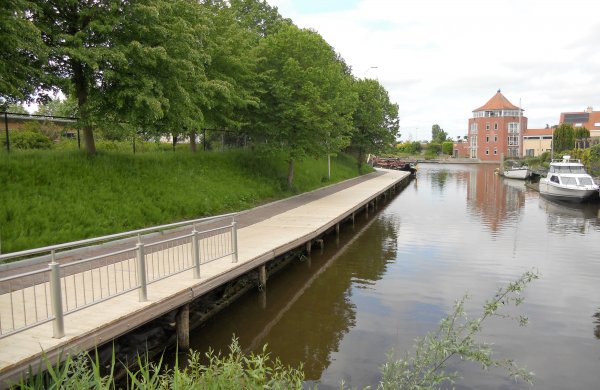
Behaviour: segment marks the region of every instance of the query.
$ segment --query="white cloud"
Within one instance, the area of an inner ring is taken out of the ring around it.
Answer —
[[[520,98],[531,128],[557,123],[561,111],[581,110],[590,105],[600,110],[600,19],[591,16],[600,12],[600,3],[594,0],[461,0],[452,2],[440,0],[361,0],[351,8],[346,5],[338,11],[312,12],[297,5],[304,0],[269,0],[270,4],[278,7],[281,14],[292,19],[300,27],[316,29],[352,67],[356,77],[377,77],[388,90],[391,97],[400,107],[402,138],[430,139],[432,125],[436,122],[452,136],[467,134],[467,122],[472,110],[484,104],[500,88],[512,103],[518,105]]]

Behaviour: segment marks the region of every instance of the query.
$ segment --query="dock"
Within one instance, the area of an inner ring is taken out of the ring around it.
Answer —
[[[298,247],[310,252],[311,244],[333,230],[339,232],[340,224],[353,219],[356,213],[369,211],[380,198],[389,196],[409,180],[409,171],[380,170],[366,176],[234,215],[232,224],[201,231],[197,226],[176,232],[180,237],[170,235],[168,239],[114,244],[120,248],[109,255],[92,254],[84,261],[79,259],[48,269],[47,263],[29,266],[27,280],[14,281],[18,268],[8,276],[0,275],[0,387],[5,388],[26,374],[30,367],[36,370],[43,356],[53,363],[60,356],[94,349],[160,316],[187,305],[213,289],[248,272],[258,270],[265,284],[264,269],[266,263]],[[179,331],[186,332],[186,318],[178,318]],[[101,253],[109,250],[104,244]],[[31,319],[41,317],[39,323]]]

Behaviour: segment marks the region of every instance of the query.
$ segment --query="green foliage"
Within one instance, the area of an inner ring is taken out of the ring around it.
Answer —
[[[351,80],[338,60],[333,48],[326,43],[320,35],[313,31],[300,29],[292,25],[284,25],[278,33],[263,38],[257,48],[257,56],[261,59],[258,66],[260,77],[260,108],[254,112],[252,131],[255,139],[263,141],[262,148],[271,152],[276,151],[284,153],[288,162],[288,185],[292,185],[294,173],[294,162],[307,156],[316,157],[336,152],[349,143],[352,126],[352,113],[356,104],[356,94],[351,93]]]
[[[453,149],[454,143],[450,141],[447,141],[442,143],[442,153],[446,155],[452,155],[453,153]]]
[[[440,143],[440,144],[447,140],[447,134],[438,124],[434,124],[432,127],[432,143]]]
[[[575,145],[575,133],[574,129],[572,125],[567,123],[563,123],[553,131],[554,152],[558,154],[564,151],[572,149]]]
[[[378,389],[433,389],[442,386],[452,386],[459,377],[455,372],[447,372],[448,365],[457,359],[472,361],[480,364],[485,371],[489,368],[497,367],[505,369],[514,380],[521,379],[531,383],[533,379],[533,374],[520,367],[511,359],[494,359],[492,355],[492,345],[487,343],[478,341],[476,336],[481,334],[484,322],[494,317],[513,319],[521,326],[527,325],[527,318],[523,316],[515,317],[502,310],[512,306],[520,306],[524,300],[522,294],[526,286],[532,281],[538,278],[538,274],[530,271],[525,273],[517,280],[499,289],[495,296],[484,304],[482,313],[476,318],[470,318],[465,311],[466,296],[456,302],[453,313],[443,319],[437,331],[417,340],[414,353],[407,353],[403,358],[396,360],[392,354],[388,357],[388,361],[382,368],[383,378]]]
[[[52,141],[46,136],[37,131],[26,130],[24,131],[11,132],[10,137],[11,148],[20,149],[49,149],[52,145]]]
[[[350,148],[356,153],[359,164],[364,160],[364,156],[369,153],[374,154],[379,154],[392,148],[398,134],[399,127],[398,106],[390,102],[389,95],[385,89],[378,81],[369,79],[359,79],[354,82],[354,89],[358,96],[358,103],[353,114],[353,124],[354,128],[351,140]]]
[[[399,152],[409,154],[411,155],[420,154],[422,147],[421,143],[417,141],[412,141],[414,142],[407,142],[401,143],[396,145],[396,148]]]
[[[72,94],[65,99],[53,99],[46,102],[38,106],[38,108],[35,114],[40,115],[52,116],[65,117],[77,117],[78,114],[77,109],[77,103]]]
[[[439,155],[442,151],[442,145],[439,143],[432,142],[425,145],[425,155],[431,157],[435,157]]]
[[[264,157],[250,151],[211,152],[191,154],[182,145],[173,153],[170,145],[151,143],[137,144],[138,154],[132,155],[131,144],[111,141],[99,141],[99,155],[91,158],[74,149],[77,142],[70,143],[72,149],[43,151],[19,151],[0,154],[0,223],[2,234],[2,251],[8,252],[110,234],[140,228],[246,209],[271,200],[314,189],[323,185],[323,178],[327,176],[327,161],[325,157],[321,159],[307,159],[297,164],[297,177],[292,191],[287,189],[284,155]],[[356,176],[355,160],[341,154],[332,159],[332,183]]]
[[[42,35],[39,30],[32,22],[26,10],[36,7],[34,2],[25,0],[7,0],[0,2],[0,54],[0,100],[0,104],[31,100],[41,77],[41,64],[44,60],[47,53],[42,42]]]

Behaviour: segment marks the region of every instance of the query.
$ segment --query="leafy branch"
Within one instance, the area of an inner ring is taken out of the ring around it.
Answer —
[[[408,353],[402,359],[396,360],[393,354],[388,355],[388,361],[382,368],[383,377],[378,389],[430,389],[445,383],[453,384],[458,378],[457,372],[447,372],[448,365],[453,357],[480,363],[483,369],[497,367],[505,369],[511,377],[516,380],[520,379],[532,384],[533,374],[525,369],[520,367],[511,359],[493,359],[492,354],[492,349],[490,344],[476,340],[476,336],[481,333],[483,323],[491,317],[497,317],[515,320],[521,326],[525,326],[529,320],[524,315],[514,316],[501,310],[511,306],[519,306],[525,301],[521,294],[528,284],[540,276],[535,272],[527,271],[519,279],[499,289],[493,298],[485,302],[482,313],[479,317],[471,319],[464,310],[465,302],[469,298],[468,293],[455,303],[453,312],[442,320],[437,331],[430,333],[423,338],[416,340],[414,354]]]

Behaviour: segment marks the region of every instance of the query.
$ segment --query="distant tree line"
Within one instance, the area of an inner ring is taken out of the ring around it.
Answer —
[[[354,152],[361,162],[366,153],[376,153],[394,144],[399,130],[398,106],[392,103],[387,92],[377,80],[355,78],[341,56],[314,30],[299,28],[263,0],[139,0],[134,2],[106,0],[9,0],[0,4],[0,105],[35,101],[52,111],[52,97],[59,91],[67,97],[69,113],[78,117],[87,153],[96,154],[95,130],[105,125],[124,135],[143,131],[147,134],[193,137],[200,128],[218,128],[246,133],[259,151],[285,153],[289,166],[289,183],[293,178],[294,161],[309,156],[320,156],[346,150]]]

